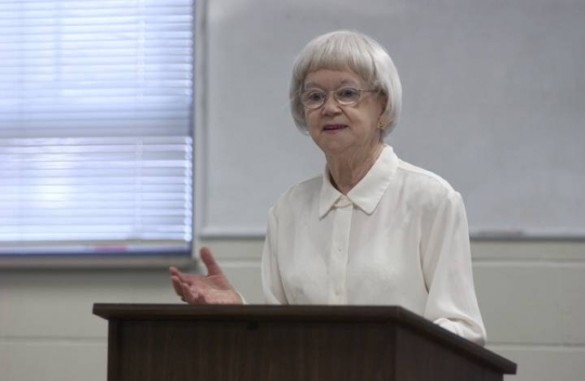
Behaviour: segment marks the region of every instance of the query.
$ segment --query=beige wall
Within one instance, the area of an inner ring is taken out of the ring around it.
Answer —
[[[4,270],[0,271],[0,381],[104,381],[106,377],[106,322],[91,313],[93,302],[156,303],[177,302],[167,279],[166,269],[146,270]],[[522,381],[577,381],[585,378],[585,297],[585,243],[555,242],[473,242],[473,248],[476,288],[489,336],[489,348],[519,363],[519,375],[506,379]],[[217,240],[204,243],[213,249],[230,278],[252,304],[262,302],[259,272],[259,259],[262,243],[258,240]]]

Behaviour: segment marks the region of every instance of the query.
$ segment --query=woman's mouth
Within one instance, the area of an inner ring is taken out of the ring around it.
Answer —
[[[348,126],[340,124],[339,124],[328,124],[323,127],[323,131],[329,133],[334,133],[344,129]]]

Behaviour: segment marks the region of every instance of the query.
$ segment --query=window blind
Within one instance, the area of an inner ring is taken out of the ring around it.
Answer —
[[[34,254],[148,254],[189,253],[192,240],[192,213],[193,29],[193,5],[191,0],[41,0],[5,0],[0,3],[0,256]]]

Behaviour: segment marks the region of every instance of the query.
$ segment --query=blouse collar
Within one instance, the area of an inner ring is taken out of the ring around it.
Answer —
[[[341,198],[346,197],[355,205],[369,215],[373,213],[389,185],[398,165],[398,158],[394,152],[392,147],[386,145],[378,158],[372,167],[360,182],[353,187],[345,196],[332,185],[328,171],[325,169],[320,195],[319,208],[319,217],[322,218],[332,209],[337,201]]]

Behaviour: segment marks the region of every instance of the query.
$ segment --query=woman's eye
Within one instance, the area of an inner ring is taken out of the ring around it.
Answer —
[[[319,102],[324,99],[324,95],[322,92],[318,92],[314,91],[306,94],[305,98],[307,101],[314,102]]]
[[[339,99],[347,100],[351,100],[355,99],[359,96],[359,92],[357,89],[353,88],[344,88],[342,89],[341,89],[336,92]]]

